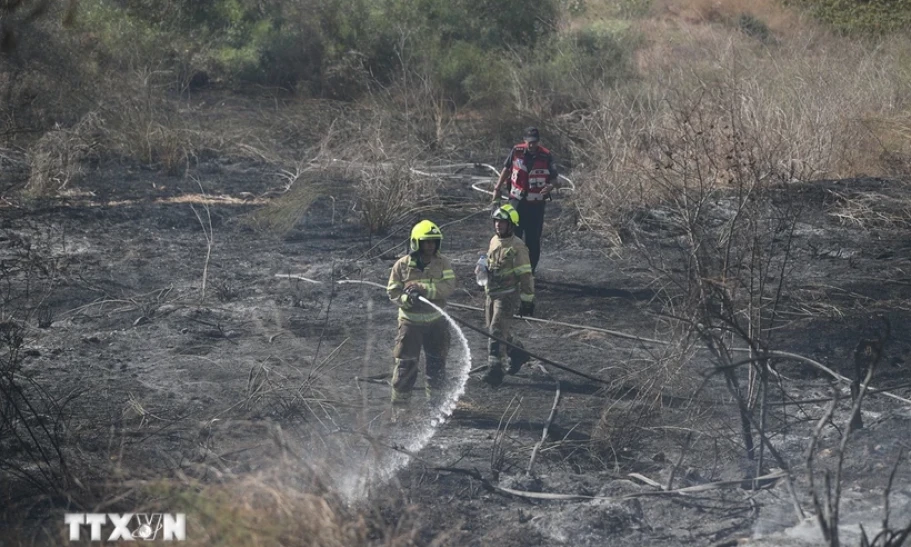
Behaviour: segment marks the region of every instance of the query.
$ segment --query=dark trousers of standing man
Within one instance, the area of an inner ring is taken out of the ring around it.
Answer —
[[[529,202],[525,200],[511,200],[510,202],[516,209],[519,214],[519,226],[514,230],[515,235],[523,240],[528,248],[530,260],[533,272],[535,271],[540,257],[541,249],[541,241],[543,230],[545,207],[545,201],[535,202]]]

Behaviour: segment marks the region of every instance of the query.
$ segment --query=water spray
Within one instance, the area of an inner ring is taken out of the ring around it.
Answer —
[[[370,440],[372,449],[364,455],[362,460],[344,470],[339,470],[341,474],[336,481],[339,492],[350,502],[364,498],[371,489],[382,485],[392,478],[396,472],[406,466],[410,460],[409,453],[419,452],[430,440],[454,410],[459,398],[464,394],[471,367],[471,354],[468,340],[456,321],[443,309],[421,296],[420,300],[441,314],[455,333],[461,352],[457,363],[448,363],[447,371],[453,373],[442,391],[442,396],[433,404],[422,406],[415,405],[407,411],[403,421],[397,421],[393,424],[377,424],[382,430],[378,433],[370,433],[365,439]],[[337,280],[339,284],[354,283],[374,286],[385,289],[383,285],[369,281],[353,280]]]

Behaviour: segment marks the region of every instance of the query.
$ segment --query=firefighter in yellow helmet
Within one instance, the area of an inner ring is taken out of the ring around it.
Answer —
[[[419,296],[442,308],[455,287],[456,279],[449,259],[439,253],[443,236],[438,226],[429,220],[422,220],[413,227],[410,239],[410,253],[398,260],[392,267],[387,287],[389,299],[398,306],[398,331],[393,352],[394,362],[392,385],[392,404],[407,404],[418,375],[418,362],[423,347],[425,358],[425,385],[428,397],[438,396],[443,389],[446,377],[445,364],[450,344],[450,335],[448,324],[439,312],[419,300]]]
[[[504,204],[493,211],[495,234],[491,239],[487,255],[488,280],[486,290],[485,318],[489,334],[522,348],[512,335],[511,329],[512,317],[517,312],[522,316],[532,316],[534,312],[534,280],[528,249],[522,240],[513,233],[519,222],[519,214],[511,204]],[[494,339],[488,339],[488,370],[483,380],[494,387],[498,387],[503,381],[505,360],[509,359],[509,373],[516,373],[529,356],[521,349],[511,348]]]

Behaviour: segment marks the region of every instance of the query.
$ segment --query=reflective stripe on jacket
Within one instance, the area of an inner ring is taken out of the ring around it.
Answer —
[[[430,323],[440,318],[441,314],[425,303],[419,302],[409,307],[403,299],[405,287],[411,284],[418,284],[424,289],[427,299],[439,307],[445,307],[447,297],[455,290],[456,278],[449,259],[436,252],[429,264],[421,264],[419,258],[419,252],[415,252],[401,258],[393,265],[387,286],[387,293],[391,301],[399,307],[399,320],[405,320],[414,323]]]
[[[534,282],[528,249],[522,240],[514,236],[504,238],[494,235],[490,242],[487,254],[489,274],[489,280],[486,289],[487,294],[493,298],[514,292],[519,289],[521,301],[534,302]]]
[[[530,202],[543,202],[546,196],[541,193],[549,179],[556,178],[557,174],[555,169],[550,151],[543,147],[539,146],[529,166],[526,162],[527,144],[523,143],[514,146],[511,152],[508,165],[511,170],[509,195],[511,199],[524,199]]]

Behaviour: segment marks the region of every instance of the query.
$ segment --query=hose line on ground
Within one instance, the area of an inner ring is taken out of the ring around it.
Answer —
[[[586,330],[603,333],[613,336],[643,342],[666,345],[670,342],[641,337],[617,331],[596,327],[531,317],[520,317],[524,320],[567,327],[580,330]],[[833,371],[817,361],[797,354],[783,351],[771,350],[765,355],[772,357],[800,362],[829,374],[833,379],[846,383],[851,383],[850,379]],[[609,384],[605,380],[576,371],[568,367],[533,354],[523,349],[527,353],[540,361],[603,384]],[[499,341],[511,347],[517,347],[504,340],[500,340],[492,336],[484,330],[478,328],[453,315],[452,317],[459,323],[488,337]],[[885,389],[878,389],[877,394],[881,395],[911,406],[911,400],[898,396]],[[337,280],[336,283],[343,284],[349,283],[370,285],[382,289],[386,289],[385,285],[365,280]],[[316,280],[290,274],[276,274],[277,277],[298,279],[312,283],[322,283]],[[456,303],[448,303],[448,306],[475,311],[484,311],[480,308]],[[732,351],[743,352],[750,352],[749,348],[731,348]],[[746,363],[760,360],[759,357],[742,361]]]
[[[485,329],[479,328],[464,320],[450,313],[450,317],[459,324],[493,340],[525,353],[543,363],[548,364],[562,370],[605,385],[611,385],[608,381],[576,370],[564,365],[545,358],[506,340],[495,336],[491,334]],[[430,302],[422,296],[418,299],[428,304]]]
[[[450,314],[453,320],[463,326],[481,334],[484,336],[518,350],[523,351],[531,357],[543,363],[548,364],[554,367],[579,376],[606,385],[611,385],[608,381],[576,370],[566,365],[561,364],[531,352],[508,341],[492,335],[485,329],[479,328],[459,317]],[[348,283],[369,285],[379,288],[385,289],[386,287],[378,283],[362,280],[338,280],[337,283],[342,284]],[[427,299],[422,296],[418,298],[425,303],[430,303]]]

